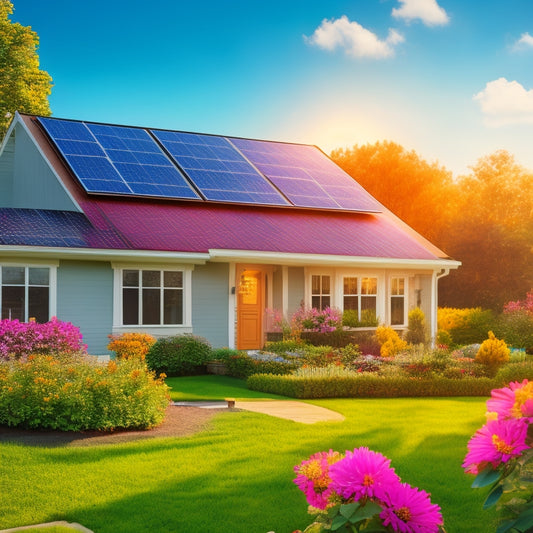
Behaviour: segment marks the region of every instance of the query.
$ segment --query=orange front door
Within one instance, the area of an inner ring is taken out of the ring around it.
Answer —
[[[244,350],[262,348],[263,341],[262,337],[263,303],[263,279],[262,272],[254,270],[246,270],[242,272],[239,280],[238,289],[237,322],[237,348]]]

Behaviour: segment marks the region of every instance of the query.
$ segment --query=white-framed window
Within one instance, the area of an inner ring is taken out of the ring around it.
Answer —
[[[331,306],[331,277],[328,275],[311,275],[311,307],[321,310]]]
[[[365,276],[343,276],[343,311],[350,310],[357,311],[358,319],[361,320],[368,318],[377,316],[378,290],[378,278]]]
[[[121,327],[150,326],[148,327],[190,326],[191,320],[191,274],[192,268],[188,266],[145,266],[141,267],[126,265],[114,266],[115,270],[115,300],[114,322],[116,326]]]
[[[4,264],[0,267],[0,319],[16,319],[22,322],[27,322],[31,319],[40,322],[47,322],[55,314],[56,266],[44,265],[26,266],[28,265]]]
[[[390,317],[391,325],[405,325],[406,321],[406,279],[403,277],[393,277],[390,281]]]

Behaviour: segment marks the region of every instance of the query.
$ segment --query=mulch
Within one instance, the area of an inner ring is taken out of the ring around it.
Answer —
[[[144,430],[119,430],[111,432],[91,431],[74,432],[62,431],[28,430],[0,426],[0,442],[11,442],[25,445],[47,447],[84,446],[102,445],[129,442],[144,439],[164,437],[181,437],[188,436],[208,428],[210,421],[221,409],[208,409],[191,406],[176,406],[172,405],[167,408],[164,422],[155,428]]]

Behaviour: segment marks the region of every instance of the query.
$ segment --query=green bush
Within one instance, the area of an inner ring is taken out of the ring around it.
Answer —
[[[264,349],[269,352],[275,353],[280,355],[284,355],[290,352],[296,352],[306,348],[306,343],[301,340],[293,339],[289,339],[285,340],[273,341],[266,342]]]
[[[511,382],[515,381],[522,382],[525,378],[533,382],[533,361],[526,361],[528,362],[512,363],[508,364],[500,368],[496,374],[495,379],[499,388],[507,385]]]
[[[343,326],[355,328],[360,327],[376,327],[379,325],[379,321],[374,311],[369,309],[362,311],[361,315],[361,319],[359,319],[357,310],[344,310],[342,318],[342,324]]]
[[[239,355],[233,356],[226,361],[227,375],[238,378],[245,379],[251,375],[259,373],[266,374],[277,374],[281,375],[290,373],[297,368],[297,364],[293,362],[278,361],[271,359],[262,359],[264,360],[255,359],[244,353]]]
[[[325,333],[315,332],[302,332],[301,337],[304,341],[315,346],[329,346],[335,348],[342,348],[349,344],[355,344],[361,346],[366,343],[371,344],[375,344],[375,341],[367,341],[373,336],[372,332],[362,331],[353,331],[338,329],[337,330]],[[378,348],[378,355],[379,353],[379,346]]]
[[[516,348],[523,348],[529,351],[533,351],[533,316],[525,311],[520,310],[509,312],[504,312],[499,318],[496,328],[498,336],[504,339],[507,344]]]
[[[416,345],[419,344],[424,344],[426,341],[426,331],[425,316],[422,310],[418,307],[411,310],[408,314],[408,329],[406,335],[406,341],[410,344]]]
[[[149,368],[157,373],[164,373],[169,376],[178,376],[193,375],[205,372],[205,363],[212,359],[212,352],[210,344],[203,338],[187,334],[163,338],[159,339],[150,349],[146,355],[146,362]]]
[[[244,352],[234,349],[228,348],[219,348],[211,350],[210,360],[217,361],[228,361],[231,357],[240,355]]]
[[[263,392],[278,394],[301,399],[335,398],[436,397],[463,396],[488,396],[495,384],[494,380],[487,378],[465,379],[456,380],[440,377],[429,380],[404,377],[391,378],[369,373],[354,374],[346,371],[345,375],[341,374],[334,376],[301,376],[285,375],[281,376],[260,374],[250,376],[247,381],[248,388]]]
[[[480,308],[469,309],[465,315],[463,322],[451,328],[449,332],[453,340],[453,343],[458,346],[468,344],[481,343],[487,336],[489,331],[493,330],[495,325],[495,318],[492,310],[483,310]]]
[[[13,361],[0,364],[0,425],[30,429],[49,429],[69,431],[92,430],[109,430],[121,428],[131,428],[146,429],[157,425],[162,422],[168,402],[168,388],[161,379],[157,379],[140,360],[130,359],[110,362],[106,365],[98,364],[94,358],[77,356],[59,357],[32,354],[27,361]]]

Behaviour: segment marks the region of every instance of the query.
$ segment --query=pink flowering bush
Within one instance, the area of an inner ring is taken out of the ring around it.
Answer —
[[[529,315],[533,316],[533,291],[529,291],[526,296],[526,299],[522,301],[511,301],[504,305],[504,313],[510,313],[518,311],[526,311]]]
[[[468,452],[463,463],[464,472],[477,475],[471,487],[476,488],[491,486],[483,507],[488,509],[498,503],[504,514],[504,518],[496,533],[533,531],[533,487],[531,475],[533,464],[533,426],[529,427],[533,420],[533,383],[526,379],[521,382],[511,382],[508,387],[492,390],[491,397],[487,402],[487,423],[475,433],[468,443]]]
[[[80,330],[69,322],[63,322],[54,317],[48,322],[44,323],[30,322],[26,323],[8,319],[0,320],[0,359],[27,357],[30,354],[49,354],[85,352],[87,347],[82,341]]]
[[[402,482],[390,464],[390,460],[381,454],[363,447],[348,451],[343,455],[336,451],[318,452],[295,467],[296,476],[295,483],[305,495],[310,506],[309,511],[315,518],[312,524],[308,526],[304,533],[320,533],[326,531],[362,532],[436,533],[444,531],[442,516],[438,505],[431,503],[429,493]]]
[[[338,310],[333,308],[327,307],[322,310],[316,309],[317,308],[306,309],[302,307],[291,317],[291,325],[293,330],[304,331],[302,330],[324,333],[332,332],[342,327],[342,313]]]

